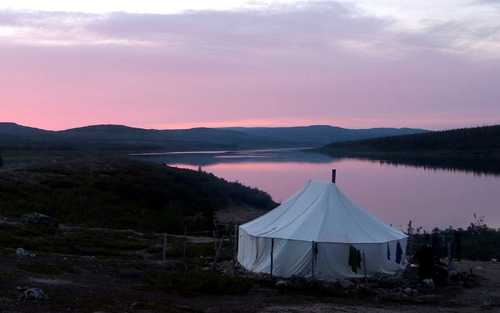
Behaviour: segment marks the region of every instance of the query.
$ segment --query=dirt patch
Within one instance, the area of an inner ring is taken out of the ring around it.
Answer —
[[[137,287],[147,280],[151,271],[170,271],[172,267],[161,262],[139,261],[107,260],[76,256],[48,255],[36,256],[36,262],[47,264],[58,264],[65,261],[68,268],[74,268],[73,273],[62,273],[53,277],[20,271],[17,265],[35,261],[26,257],[9,254],[2,257],[2,272],[0,306],[1,312],[103,312],[195,312],[253,312],[257,313],[306,312],[314,313],[331,312],[437,312],[477,312],[481,310],[500,311],[500,295],[498,294],[500,270],[499,264],[483,262],[463,261],[455,264],[455,269],[463,277],[443,285],[430,288],[421,286],[416,282],[409,282],[407,277],[390,278],[380,284],[371,280],[369,290],[365,292],[363,282],[357,282],[345,291],[345,295],[339,296],[305,294],[273,287],[256,287],[246,295],[238,296],[190,295],[168,292],[144,291]],[[30,301],[20,299],[20,287],[41,288],[50,299],[46,301]],[[224,266],[219,263],[218,270],[231,264],[227,262]]]
[[[236,276],[251,279],[257,282],[248,293],[241,295],[213,295],[196,292],[180,292],[182,285],[176,290],[144,289],[145,283],[163,273],[185,270],[181,259],[168,259],[163,263],[161,250],[153,251],[142,255],[140,250],[132,259],[130,251],[119,256],[95,256],[69,253],[53,253],[46,251],[37,251],[32,255],[17,255],[16,248],[2,248],[0,256],[0,312],[135,312],[139,313],[154,312],[209,312],[286,313],[303,312],[313,313],[332,312],[457,312],[500,311],[500,264],[492,262],[464,261],[452,263],[452,277],[449,281],[430,287],[420,284],[410,271],[402,271],[396,276],[371,277],[367,283],[361,279],[332,284],[294,280],[278,284],[279,278],[271,283],[266,275],[252,274],[236,267]],[[140,241],[153,241],[162,246],[161,234],[147,234],[131,231],[115,231],[100,229],[85,229],[85,237],[94,230],[99,237],[127,236]],[[190,270],[207,271],[207,251],[197,254],[191,251],[188,256]],[[21,297],[22,291],[28,288],[39,288],[48,296],[49,300],[28,300]],[[231,261],[226,259],[216,264],[216,271],[229,276],[233,276],[234,270]],[[54,236],[67,236],[78,229],[65,225],[61,225],[62,232]],[[8,226],[25,227],[18,221],[9,221]],[[50,236],[39,240],[50,241]],[[213,243],[204,245],[213,249]],[[198,244],[191,240],[190,244]]]

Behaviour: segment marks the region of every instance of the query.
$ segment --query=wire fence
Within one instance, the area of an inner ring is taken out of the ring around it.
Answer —
[[[198,266],[210,266],[210,271],[214,270],[217,262],[224,260],[231,260],[234,266],[236,262],[238,235],[238,225],[214,223],[214,229],[209,231],[197,231],[191,232],[186,229],[183,235],[165,234],[150,234],[148,239],[151,252],[144,257],[155,261],[172,262],[182,262],[187,269],[190,265]]]
[[[188,232],[186,229],[183,235],[163,234],[155,234],[152,244],[155,248],[156,253],[150,256],[156,260],[182,262],[186,268],[193,266],[209,267],[210,271],[214,270],[218,262],[223,261],[232,261],[233,267],[237,264],[238,244],[238,225],[232,224],[224,224],[214,222],[214,230]],[[408,237],[406,249],[406,253],[408,261],[424,245],[430,245],[434,247],[434,253],[441,258],[445,258],[449,256],[454,257],[454,236],[435,233],[431,242],[426,242],[425,234],[416,234]]]

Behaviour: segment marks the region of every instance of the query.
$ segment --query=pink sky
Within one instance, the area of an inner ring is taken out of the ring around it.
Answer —
[[[191,7],[175,11],[156,8],[146,0],[143,8],[109,8],[100,13],[89,0],[88,8],[43,7],[48,1],[31,10],[28,1],[25,7],[17,7],[18,1],[0,5],[0,121],[53,130],[59,130],[95,124],[121,124],[134,127],[162,129],[232,126],[297,126],[323,124],[348,128],[395,127],[416,127],[436,130],[500,124],[500,7],[496,1],[431,1],[411,2],[413,7],[403,6],[397,1],[292,1],[288,2],[272,1],[263,6],[217,7]]]

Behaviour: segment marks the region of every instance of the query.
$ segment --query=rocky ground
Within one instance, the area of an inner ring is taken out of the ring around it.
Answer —
[[[178,260],[162,261],[161,254],[155,256],[142,252],[130,258],[113,256],[93,256],[90,247],[76,246],[64,253],[56,253],[45,251],[19,251],[14,248],[2,248],[0,256],[0,312],[200,312],[247,312],[258,313],[307,312],[493,312],[500,311],[500,264],[492,262],[462,261],[452,263],[452,279],[448,282],[430,287],[419,284],[412,271],[402,272],[394,277],[372,277],[367,285],[360,279],[339,282],[335,284],[317,284],[315,289],[301,289],[300,285],[307,283],[298,281],[283,281],[256,285],[245,295],[210,295],[202,293],[180,293],[173,290],[148,289],[143,286],[156,273],[178,271]],[[234,272],[230,262],[226,260],[217,264],[216,270],[230,275]],[[127,236],[149,240],[153,237],[128,230]],[[57,236],[63,236],[76,230],[60,224],[59,229],[65,229]],[[258,278],[239,269],[237,276]],[[190,269],[208,270],[200,266],[189,264]],[[12,222],[20,227],[26,227],[22,222]],[[102,230],[94,230],[104,235],[111,234]],[[267,280],[264,275],[257,279]]]

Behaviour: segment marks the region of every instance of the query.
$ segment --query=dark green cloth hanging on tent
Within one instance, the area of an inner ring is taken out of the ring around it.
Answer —
[[[354,247],[350,245],[349,250],[349,263],[348,263],[351,267],[352,271],[355,273],[357,273],[357,269],[361,267],[361,260],[362,260],[361,256],[361,252]]]

